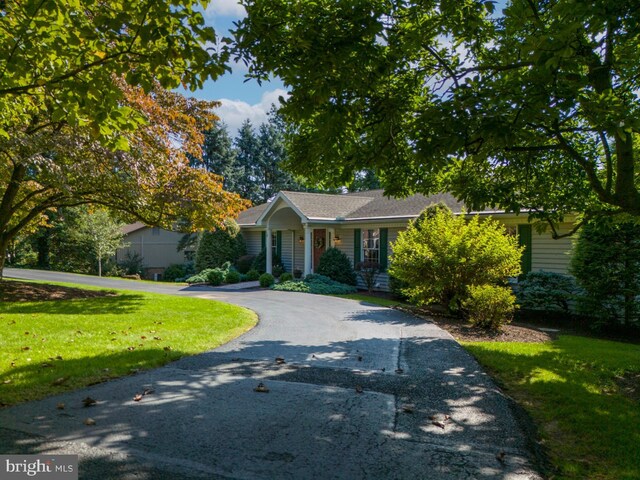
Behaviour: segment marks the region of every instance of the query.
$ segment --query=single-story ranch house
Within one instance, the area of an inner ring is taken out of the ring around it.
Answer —
[[[281,259],[286,271],[300,270],[305,275],[313,272],[321,256],[328,247],[336,247],[347,255],[354,264],[364,260],[378,261],[384,269],[387,265],[392,246],[399,232],[406,228],[408,222],[418,216],[426,207],[439,202],[446,204],[454,213],[461,213],[464,205],[449,194],[426,196],[418,194],[402,199],[386,198],[381,190],[342,194],[324,194],[282,191],[270,202],[253,207],[239,214],[238,223],[247,246],[247,254],[259,254],[266,246],[268,241],[271,248],[266,249],[267,271],[271,273],[273,255],[277,254]],[[549,232],[539,233],[533,230],[526,217],[495,210],[468,213],[492,217],[504,223],[510,232],[517,234],[520,244],[527,246],[522,260],[524,272],[540,270],[559,273],[567,273],[572,243],[571,238],[553,239]],[[385,291],[388,287],[388,275],[380,274],[377,288]],[[571,222],[559,225],[559,233],[568,232],[572,227]]]

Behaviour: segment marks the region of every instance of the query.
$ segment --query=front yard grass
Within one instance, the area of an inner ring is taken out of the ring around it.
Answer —
[[[107,295],[90,298],[74,298],[59,300],[31,301],[1,301],[0,307],[0,405],[11,405],[44,397],[143,370],[160,366],[184,356],[207,351],[227,342],[252,328],[257,322],[257,316],[247,309],[210,300],[126,291],[112,291]],[[94,291],[98,289],[66,284],[73,287]]]
[[[488,342],[463,342],[463,344],[501,385],[505,391],[526,409],[540,428],[542,440],[548,449],[550,458],[557,472],[552,472],[549,478],[606,480],[640,479],[640,408],[638,394],[640,374],[640,346],[616,342],[573,336],[560,336],[556,341],[542,343]]]

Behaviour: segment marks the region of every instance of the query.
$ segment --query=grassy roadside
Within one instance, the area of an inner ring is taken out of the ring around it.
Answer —
[[[103,293],[92,298],[72,298],[61,300],[33,301],[4,301],[0,303],[0,404],[10,405],[40,398],[142,370],[160,366],[184,356],[209,350],[229,341],[253,327],[257,321],[256,315],[247,309],[209,300],[118,290],[107,294],[99,289],[69,284],[58,284],[61,293],[68,287]],[[28,282],[32,286],[44,284]]]
[[[637,388],[640,377],[640,346],[616,342],[573,336],[562,336],[553,342],[539,343],[492,342],[463,342],[463,346],[474,355],[510,396],[526,409],[540,428],[543,441],[558,472],[551,478],[609,480],[640,479],[640,408]]]

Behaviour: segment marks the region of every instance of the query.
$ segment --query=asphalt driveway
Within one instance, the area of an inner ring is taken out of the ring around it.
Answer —
[[[261,290],[228,291],[206,288],[144,283],[73,275],[6,269],[5,276],[62,281],[216,299],[251,308],[261,316],[259,325],[249,333],[211,352],[186,358],[165,367],[36,402],[0,410],[0,453],[55,453],[80,454],[80,479],[210,478],[218,479],[541,479],[533,468],[524,433],[508,401],[469,355],[443,330],[401,312],[338,298]],[[132,401],[133,395],[146,387],[155,391],[139,402]],[[82,398],[93,396],[99,403],[90,409],[82,408]],[[267,394],[253,391],[260,381],[270,390]],[[82,424],[87,415],[96,420],[94,427]],[[59,401],[68,405],[64,412],[55,408]],[[284,364],[275,363],[276,356],[286,359]]]

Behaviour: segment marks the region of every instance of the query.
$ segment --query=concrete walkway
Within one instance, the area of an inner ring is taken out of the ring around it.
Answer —
[[[79,453],[81,479],[201,478],[222,479],[541,479],[532,467],[525,438],[508,401],[469,355],[443,330],[401,312],[338,298],[261,290],[214,291],[205,287],[184,287],[44,272],[5,269],[5,276],[63,281],[214,299],[248,307],[259,313],[260,323],[254,330],[214,351],[187,358],[155,370],[40,401],[0,410],[0,453]],[[139,402],[132,402],[133,395],[146,387],[156,390]],[[88,395],[98,400],[97,406],[83,409],[81,400]],[[269,393],[253,392],[260,381],[270,389]],[[96,426],[85,426],[82,421],[89,415],[96,420]],[[59,401],[68,405],[64,411],[55,410]],[[286,364],[276,364],[275,357],[284,357]]]

